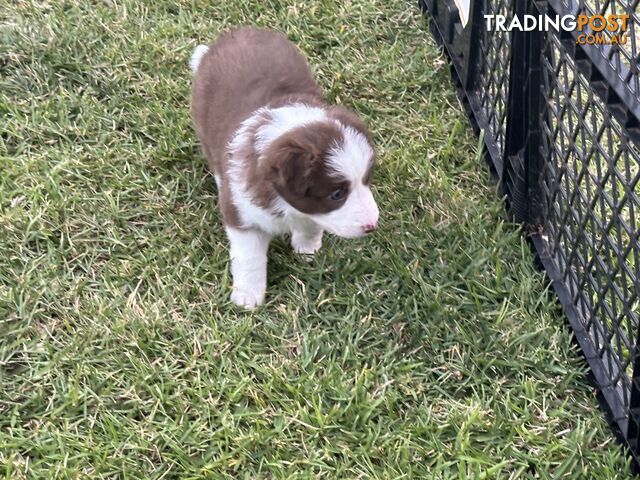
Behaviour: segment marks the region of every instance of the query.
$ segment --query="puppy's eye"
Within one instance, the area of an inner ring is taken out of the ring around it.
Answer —
[[[341,200],[345,197],[346,193],[346,189],[344,187],[340,187],[340,188],[334,191],[330,194],[330,198],[335,201],[337,201]]]

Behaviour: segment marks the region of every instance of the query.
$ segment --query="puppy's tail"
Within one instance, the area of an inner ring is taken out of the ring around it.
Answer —
[[[195,73],[201,61],[203,56],[208,52],[209,48],[205,45],[198,45],[194,50],[190,59],[189,64],[191,69],[193,73]]]

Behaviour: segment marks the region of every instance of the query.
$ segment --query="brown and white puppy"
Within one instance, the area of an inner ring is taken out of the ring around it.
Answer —
[[[209,46],[200,45],[194,51],[190,64],[194,74],[192,94],[192,117],[210,169],[214,174],[218,186],[219,204],[230,243],[231,269],[233,284],[231,300],[250,309],[263,302],[266,285],[267,249],[272,236],[290,233],[292,247],[297,253],[312,254],[320,248],[324,231],[348,238],[356,238],[377,229],[378,209],[369,187],[375,155],[363,121],[346,109],[327,104],[312,75],[305,59],[296,46],[279,33],[267,30],[244,27],[224,33]]]

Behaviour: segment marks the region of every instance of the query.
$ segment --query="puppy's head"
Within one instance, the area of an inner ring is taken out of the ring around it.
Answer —
[[[347,238],[357,238],[376,229],[379,214],[369,186],[375,159],[374,151],[364,131],[344,124],[337,120],[331,119],[307,124],[286,133],[274,141],[265,154],[270,167],[270,181],[278,194],[294,209],[307,215],[329,232]]]

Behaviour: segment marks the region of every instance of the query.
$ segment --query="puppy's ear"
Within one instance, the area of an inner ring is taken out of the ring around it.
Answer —
[[[272,166],[273,182],[276,191],[285,198],[289,196],[299,199],[305,197],[310,186],[310,166],[313,161],[313,157],[311,153],[292,148],[284,152]]]
[[[289,134],[278,140],[269,148],[266,159],[270,167],[270,179],[275,189],[285,200],[302,199],[307,195],[313,180],[313,173],[317,168],[321,158],[321,153],[315,144],[303,135]]]

